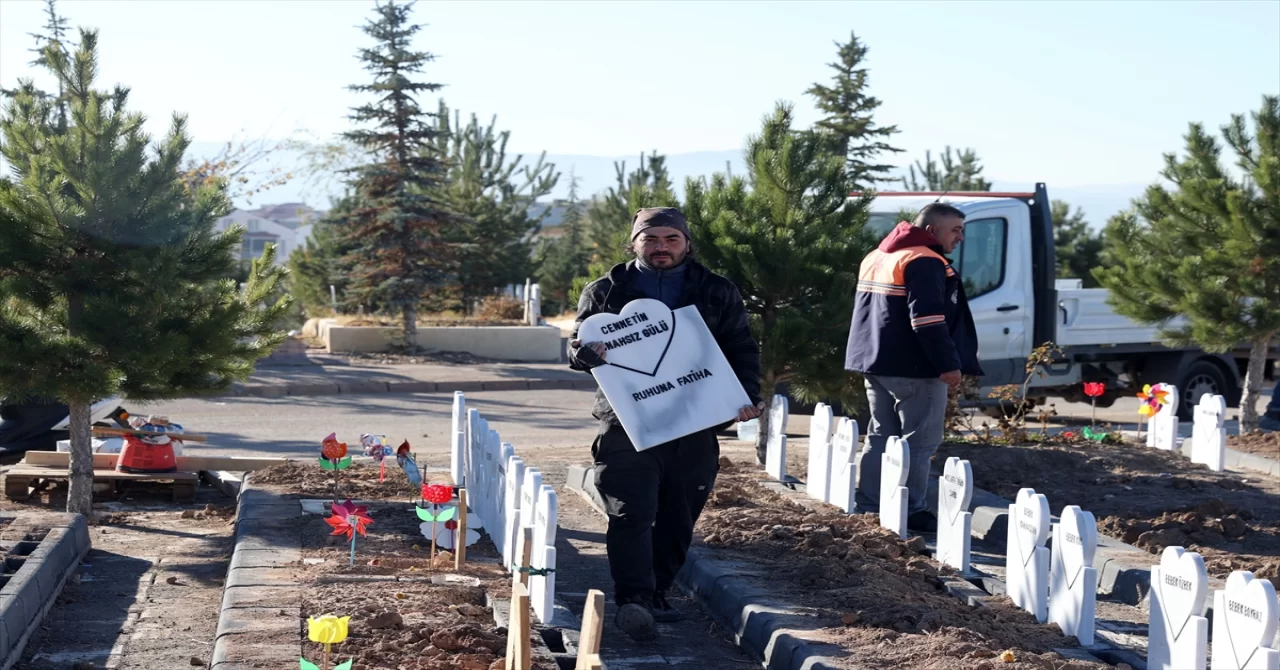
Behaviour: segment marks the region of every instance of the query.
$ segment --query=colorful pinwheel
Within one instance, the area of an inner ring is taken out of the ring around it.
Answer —
[[[1137,397],[1144,402],[1139,409],[1140,415],[1144,417],[1150,417],[1155,415],[1168,401],[1169,392],[1164,388],[1163,384],[1158,384],[1154,386],[1150,385],[1145,385],[1142,392],[1138,393]]]
[[[441,498],[440,488],[444,490],[448,495],[442,500],[446,502],[453,496],[448,486],[437,485],[433,486],[423,485],[423,498],[431,502],[431,510],[420,505],[415,507],[418,518],[424,522],[420,526],[424,535],[432,539],[431,559],[434,563],[437,548],[436,539],[436,523],[441,522],[447,522],[455,518],[456,509],[453,505],[446,506],[442,509],[437,510],[439,503],[434,501]],[[429,536],[426,531],[426,522],[431,522],[431,531]]]
[[[324,615],[318,618],[308,617],[308,640],[324,645],[324,669],[328,670],[331,645],[343,642],[347,638],[350,616],[338,617],[331,615]],[[304,659],[300,659],[300,670],[320,670],[320,667]],[[353,659],[336,666],[333,670],[351,670]]]
[[[364,448],[364,454],[372,458],[380,464],[379,477],[379,482],[384,481],[385,475],[385,457],[392,454],[385,435],[365,434],[361,434],[361,442]]]
[[[1091,399],[1091,427],[1096,426],[1096,399],[1105,393],[1106,386],[1104,382],[1085,382],[1083,386],[1085,395]]]
[[[324,470],[334,470],[333,499],[336,504],[338,496],[338,483],[340,476],[340,471],[350,466],[351,462],[346,443],[338,442],[336,438],[336,433],[332,433],[322,440],[321,455],[319,459],[320,465]]]
[[[396,456],[398,465],[403,469],[409,479],[411,485],[417,486],[423,484],[422,476],[414,459],[411,453],[411,448],[409,443],[406,439],[396,450]]]
[[[356,544],[355,534],[367,535],[365,527],[374,521],[368,514],[366,506],[355,506],[352,501],[348,499],[344,503],[331,505],[332,515],[326,518],[326,522],[335,529],[330,535],[345,535],[351,544],[350,557],[350,564],[354,565],[355,548]]]

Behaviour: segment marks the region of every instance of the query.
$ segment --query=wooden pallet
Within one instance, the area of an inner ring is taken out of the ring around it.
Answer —
[[[68,481],[69,477],[66,467],[27,464],[23,462],[12,467],[4,476],[4,496],[10,500],[23,501],[48,488]],[[94,469],[94,483],[104,482],[110,483],[114,491],[122,484],[141,482],[171,482],[174,502],[194,502],[199,479],[198,473],[188,472],[158,473],[132,473],[120,472],[113,469]]]
[[[283,458],[243,457],[214,457],[189,455],[175,457],[177,469],[186,472],[213,471],[221,470],[233,472],[243,472],[264,469],[287,461]],[[70,453],[64,452],[28,451],[19,465],[50,466],[65,469],[69,466]],[[119,455],[94,453],[93,458],[94,469],[115,469]]]

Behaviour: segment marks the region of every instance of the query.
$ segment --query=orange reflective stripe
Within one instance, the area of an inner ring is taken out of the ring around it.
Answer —
[[[881,293],[887,295],[906,295],[905,286],[905,269],[910,262],[923,258],[933,258],[943,263],[946,277],[955,277],[956,273],[945,258],[927,247],[908,247],[888,254],[878,249],[873,250],[860,265],[858,291]]]
[[[945,317],[941,315],[928,316],[918,317],[911,320],[912,329],[918,329],[926,326],[945,323]]]

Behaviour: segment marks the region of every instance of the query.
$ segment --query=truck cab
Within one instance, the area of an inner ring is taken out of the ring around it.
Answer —
[[[948,257],[962,279],[977,329],[980,361],[986,375],[980,380],[983,399],[996,386],[1026,381],[1025,363],[1035,347],[1051,341],[1064,352],[1056,363],[1030,379],[1028,397],[1040,403],[1053,396],[1075,403],[1084,400],[1081,381],[1106,381],[1108,392],[1097,404],[1107,406],[1123,395],[1131,395],[1145,383],[1170,382],[1180,388],[1178,413],[1188,419],[1202,394],[1222,394],[1230,406],[1238,406],[1247,348],[1220,355],[1193,348],[1173,348],[1162,343],[1158,326],[1136,322],[1116,313],[1107,302],[1107,289],[1083,289],[1079,280],[1056,278],[1053,227],[1046,185],[1038,183],[1034,192],[932,193],[878,193],[871,203],[868,230],[879,240],[908,212],[916,212],[931,202],[943,201],[966,213],[965,240]]]

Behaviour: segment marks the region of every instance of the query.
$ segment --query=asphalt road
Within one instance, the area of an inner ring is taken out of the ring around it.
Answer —
[[[126,408],[138,415],[160,414],[182,424],[187,431],[210,436],[207,445],[188,442],[184,452],[192,455],[235,456],[311,457],[317,454],[321,440],[332,431],[342,440],[355,446],[361,433],[385,434],[394,447],[407,438],[419,454],[438,455],[444,462],[429,462],[430,466],[447,466],[453,394],[437,393],[431,394],[361,394],[278,398],[232,397],[181,400],[150,405],[126,404]],[[520,449],[581,448],[585,457],[596,431],[589,413],[593,391],[512,391],[467,393],[468,406],[479,410],[503,439]]]

